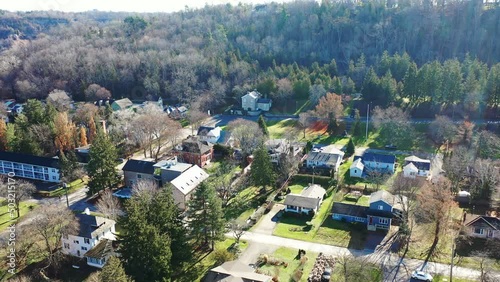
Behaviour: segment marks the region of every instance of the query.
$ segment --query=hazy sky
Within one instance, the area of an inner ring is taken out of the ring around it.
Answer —
[[[183,10],[186,5],[192,8],[197,8],[205,6],[205,4],[214,5],[228,3],[235,5],[239,3],[269,3],[273,0],[1,0],[0,5],[0,9],[12,11],[50,10],[54,10],[72,12],[86,11],[95,9],[103,11],[118,11],[141,12],[170,12]],[[284,2],[288,0],[274,0],[274,2]]]

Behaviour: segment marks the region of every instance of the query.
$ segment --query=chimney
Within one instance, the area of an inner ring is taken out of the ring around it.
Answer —
[[[90,211],[88,207],[86,209],[85,207],[84,214],[89,215],[90,215]]]
[[[108,133],[107,131],[106,124],[106,120],[100,120],[100,124],[104,133],[106,134]]]

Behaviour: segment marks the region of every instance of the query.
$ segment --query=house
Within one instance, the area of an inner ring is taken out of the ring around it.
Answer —
[[[150,180],[158,183],[160,178],[155,175],[155,169],[154,165],[157,164],[154,162],[142,160],[129,159],[127,161],[122,169],[124,174],[124,180],[126,186],[131,187],[139,180]]]
[[[12,108],[11,112],[15,114],[21,114],[23,112],[24,108],[25,107],[21,104],[15,104]]]
[[[286,139],[268,139],[264,144],[266,147],[270,156],[272,164],[278,164],[282,156],[292,154],[290,155],[296,156],[303,151],[304,146],[305,148],[305,143],[297,142],[291,142]]]
[[[284,203],[286,212],[302,213],[309,214],[312,210],[315,214],[317,212],[321,204],[326,193],[325,189],[316,184],[312,184],[302,190],[300,195],[298,194],[288,194],[285,199]]]
[[[201,167],[203,167],[208,164],[211,160],[213,156],[213,145],[205,141],[201,141],[198,137],[191,136],[184,140],[181,145],[176,148],[176,153],[179,159],[186,163],[195,164]]]
[[[333,146],[327,146],[319,148],[317,147],[312,149],[308,154],[306,160],[306,166],[309,168],[315,167],[316,168],[323,168],[332,169],[337,171],[342,161],[345,153],[337,149]]]
[[[350,177],[363,177],[371,171],[376,171],[384,173],[394,173],[396,165],[396,157],[393,155],[389,155],[374,153],[370,153],[366,152],[361,156],[355,156],[354,161],[350,168]],[[359,169],[363,168],[360,174]]]
[[[221,129],[220,127],[216,127],[200,126],[197,133],[199,140],[207,142],[214,144],[217,143],[221,136]]]
[[[122,98],[124,99],[114,100],[116,101],[112,102],[111,107],[113,110],[114,111],[118,111],[123,110],[129,108],[133,106],[133,104],[130,99],[126,98]]]
[[[257,99],[257,109],[261,110],[262,111],[270,111],[270,109],[272,105],[272,100],[267,98],[261,98]]]
[[[415,156],[411,156],[406,158],[405,159],[405,165],[403,168],[403,176],[406,177],[414,178],[418,176],[421,177],[429,177],[430,175],[430,170],[431,164],[430,160],[424,159],[419,158]]]
[[[59,183],[60,181],[59,164],[59,160],[55,158],[42,157],[18,153],[1,151],[0,154],[0,174],[5,174],[18,177],[38,180],[50,182]]]
[[[225,262],[221,265],[210,270],[204,278],[203,281],[206,282],[227,282],[231,281],[240,282],[272,282],[272,277],[267,275],[256,273],[253,268],[237,260]]]
[[[171,118],[176,119],[181,119],[186,117],[187,115],[188,110],[187,107],[183,106],[176,107],[168,106],[167,106],[164,111],[168,113]]]
[[[361,158],[359,158],[355,160],[350,167],[350,177],[356,177],[360,178],[363,177],[364,165]]]
[[[468,235],[473,237],[480,238],[493,238],[500,239],[500,219],[496,217],[492,216],[480,215],[468,214],[464,214],[464,228]]]
[[[172,190],[174,201],[178,206],[181,210],[185,210],[188,202],[191,198],[191,196],[194,191],[201,182],[207,179],[209,175],[197,165],[190,166],[190,168],[183,172],[177,177],[171,181]]]
[[[104,241],[115,241],[115,221],[110,219],[91,215],[87,208],[82,214],[77,214],[76,218],[79,224],[77,232],[73,234],[66,234],[62,236],[62,253],[82,258],[86,257],[88,265],[102,268],[112,252],[104,252],[105,248],[109,249],[108,242]],[[87,252],[91,251],[94,248],[98,248],[87,256]]]
[[[165,160],[162,160],[152,166],[155,168],[155,174],[159,173],[161,181],[160,186],[170,182],[180,175],[193,166],[193,164],[179,162],[176,155]]]
[[[261,95],[260,93],[256,91],[252,91],[243,96],[242,97],[242,107],[244,110],[251,111],[256,111],[258,107],[257,105],[257,101],[260,97]]]
[[[371,231],[382,230],[388,230],[393,222],[393,219],[400,216],[402,212],[403,206],[407,201],[406,197],[397,197],[384,190],[380,190],[370,195],[370,199],[368,207],[351,204],[341,203],[334,203],[332,209],[332,219],[348,222],[360,222],[367,225],[367,229]]]

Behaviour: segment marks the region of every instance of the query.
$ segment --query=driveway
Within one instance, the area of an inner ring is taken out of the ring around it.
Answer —
[[[259,224],[255,225],[252,229],[252,232],[263,234],[272,235],[273,231],[277,224],[278,219],[281,215],[281,211],[285,208],[283,204],[280,204],[276,203],[273,207],[270,212],[264,215],[258,223]]]

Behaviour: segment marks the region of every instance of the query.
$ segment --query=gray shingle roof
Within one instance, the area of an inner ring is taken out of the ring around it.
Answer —
[[[332,213],[337,214],[347,215],[355,217],[366,217],[367,213],[368,207],[343,203],[335,202],[333,205],[332,209]]]
[[[76,218],[79,223],[78,236],[86,238],[93,238],[97,236],[115,224],[115,221],[105,218],[91,215],[83,214],[76,214]]]
[[[141,160],[129,159],[121,170],[126,171],[141,173],[148,174],[154,174],[154,168],[155,162],[145,161]]]
[[[318,204],[321,199],[315,198],[311,198],[295,194],[288,194],[285,199],[285,200],[284,204],[287,205],[300,207],[309,209],[313,209],[319,206],[318,205]]]
[[[34,165],[43,166],[48,167],[59,168],[59,160],[54,158],[42,157],[32,155],[17,153],[1,151],[0,154],[0,160],[1,160],[20,163]]]

